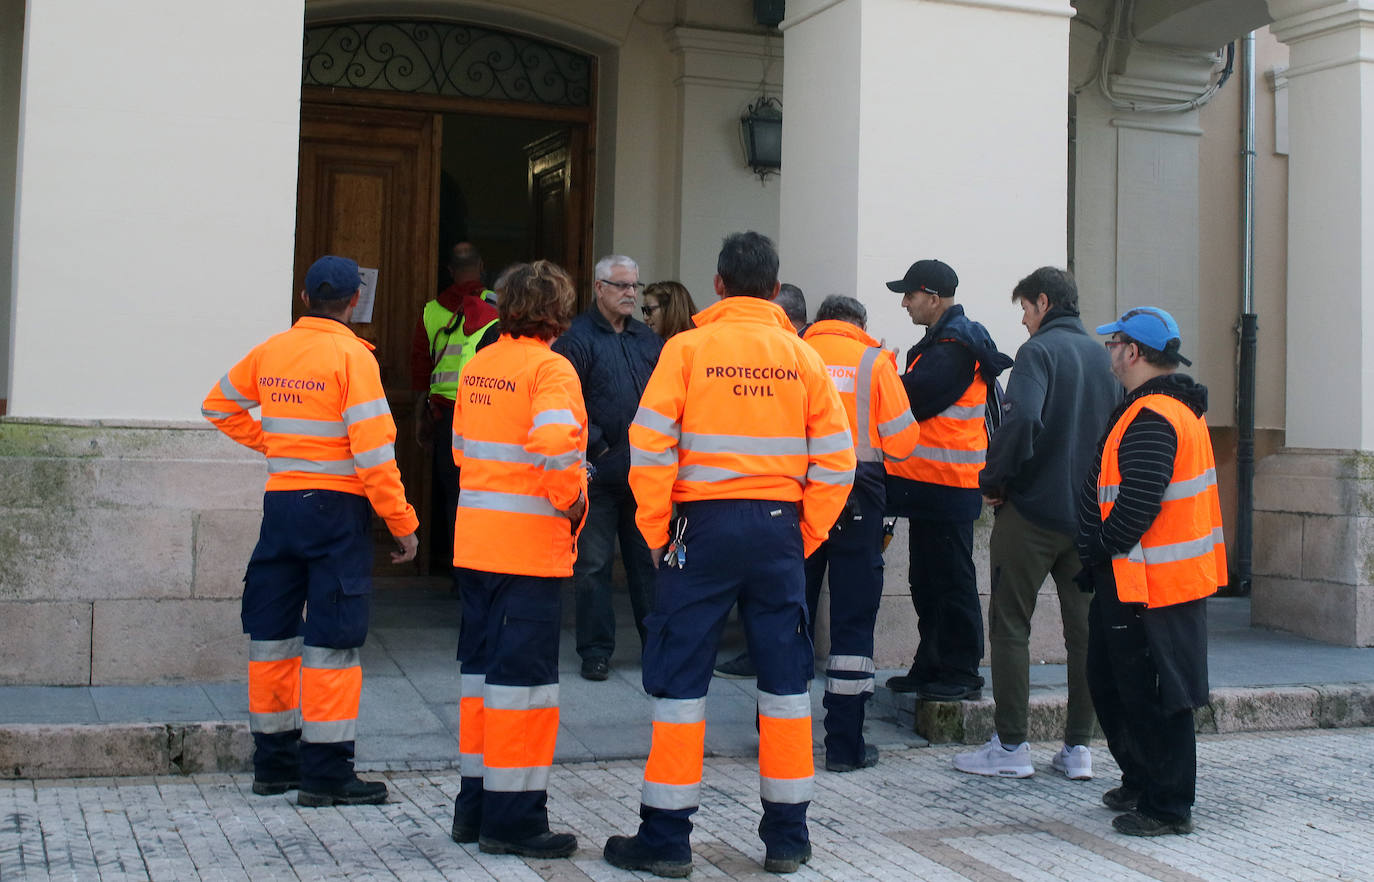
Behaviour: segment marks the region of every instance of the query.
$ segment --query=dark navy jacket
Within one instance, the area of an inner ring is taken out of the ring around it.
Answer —
[[[622,333],[616,333],[594,302],[590,308],[575,318],[568,330],[554,341],[552,349],[569,359],[579,376],[588,415],[588,460],[595,468],[595,482],[600,483],[623,483],[628,480],[629,458],[628,428],[636,413],[640,398],[659,357],[664,341],[643,323],[630,316]]]

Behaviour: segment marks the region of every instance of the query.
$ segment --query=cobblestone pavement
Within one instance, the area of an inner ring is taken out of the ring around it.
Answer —
[[[1369,855],[1374,842],[1374,728],[1206,737],[1199,742],[1200,776],[1195,835],[1144,840],[1115,835],[1099,794],[1116,783],[1116,770],[1105,749],[1096,750],[1097,780],[1071,783],[1048,769],[1053,745],[1035,745],[1037,776],[1026,780],[985,779],[956,773],[949,764],[956,746],[891,751],[876,768],[843,775],[820,772],[810,816],[815,858],[792,878],[815,880],[1111,880],[1301,880],[1374,878]],[[641,762],[567,763],[553,770],[549,803],[554,827],[576,831],[582,847],[572,860],[536,861],[480,854],[475,846],[457,846],[447,838],[456,773],[392,772],[392,800],[383,806],[298,810],[292,797],[254,797],[246,775],[0,782],[0,879],[171,880],[363,879],[368,880],[622,880],[638,877],[603,863],[599,853],[606,836],[635,829]],[[694,837],[695,879],[764,879],[755,769],[750,759],[709,758]]]

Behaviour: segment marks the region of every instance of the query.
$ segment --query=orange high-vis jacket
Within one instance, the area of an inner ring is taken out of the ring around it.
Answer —
[[[968,489],[978,489],[978,476],[985,463],[988,440],[985,422],[987,387],[979,366],[975,364],[972,382],[957,401],[936,416],[921,421],[920,442],[910,458],[900,463],[888,463],[887,470],[890,475],[914,481]],[[915,367],[921,356],[917,356],[908,367],[908,373]]]
[[[804,551],[809,556],[827,537],[847,499],[854,478],[855,454],[844,407],[818,353],[796,336],[782,310],[770,301],[744,295],[725,298],[693,317],[697,327],[668,339],[646,388],[630,430],[631,462],[629,482],[638,506],[636,521],[650,548],[666,546],[672,503],[721,499],[799,501]]]
[[[357,337],[345,323],[320,316],[303,316],[289,329],[259,344],[212,388],[202,404],[202,415],[233,440],[266,454],[269,474],[265,490],[325,489],[366,496],[393,536],[404,536],[416,532],[419,523],[414,508],[407,502],[394,452],[396,431],[371,344]],[[261,405],[261,424],[247,412]]]
[[[1205,419],[1182,402],[1168,395],[1150,394],[1133,401],[1110,431],[1103,449],[1098,489],[1099,510],[1104,521],[1113,509],[1121,481],[1118,453],[1122,436],[1139,412],[1147,408],[1164,417],[1174,428],[1178,442],[1171,479],[1163,497],[1160,511],[1135,548],[1113,557],[1112,567],[1119,599],[1125,603],[1142,603],[1151,608],[1177,604],[1212,595],[1228,576],[1213,450]]]
[[[453,459],[461,470],[453,565],[494,573],[551,577],[571,576],[575,553],[576,530],[562,512],[575,504],[586,488],[587,419],[580,381],[571,363],[539,338],[503,336],[477,353],[464,367],[457,391],[452,430]]]
[[[820,354],[844,404],[851,429],[854,435],[857,461],[875,463],[903,461],[911,455],[918,443],[921,430],[912,413],[906,392],[897,373],[895,357],[862,329],[846,321],[826,320],[811,324],[803,338]]]

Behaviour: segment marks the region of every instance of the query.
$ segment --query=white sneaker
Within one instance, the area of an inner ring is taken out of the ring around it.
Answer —
[[[1029,743],[1023,742],[1011,750],[1007,750],[1001,743],[998,736],[994,734],[989,742],[977,750],[954,755],[953,764],[957,770],[977,775],[1024,778],[1034,775],[1034,767],[1031,761]]]
[[[1064,774],[1069,780],[1090,780],[1093,776],[1091,751],[1086,745],[1064,745],[1052,760],[1052,768]]]

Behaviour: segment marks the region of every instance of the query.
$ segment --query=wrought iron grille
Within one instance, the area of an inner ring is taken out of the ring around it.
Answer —
[[[419,21],[364,21],[306,27],[302,71],[302,85],[382,90],[572,106],[589,106],[592,68],[590,57],[516,34],[469,25]]]

